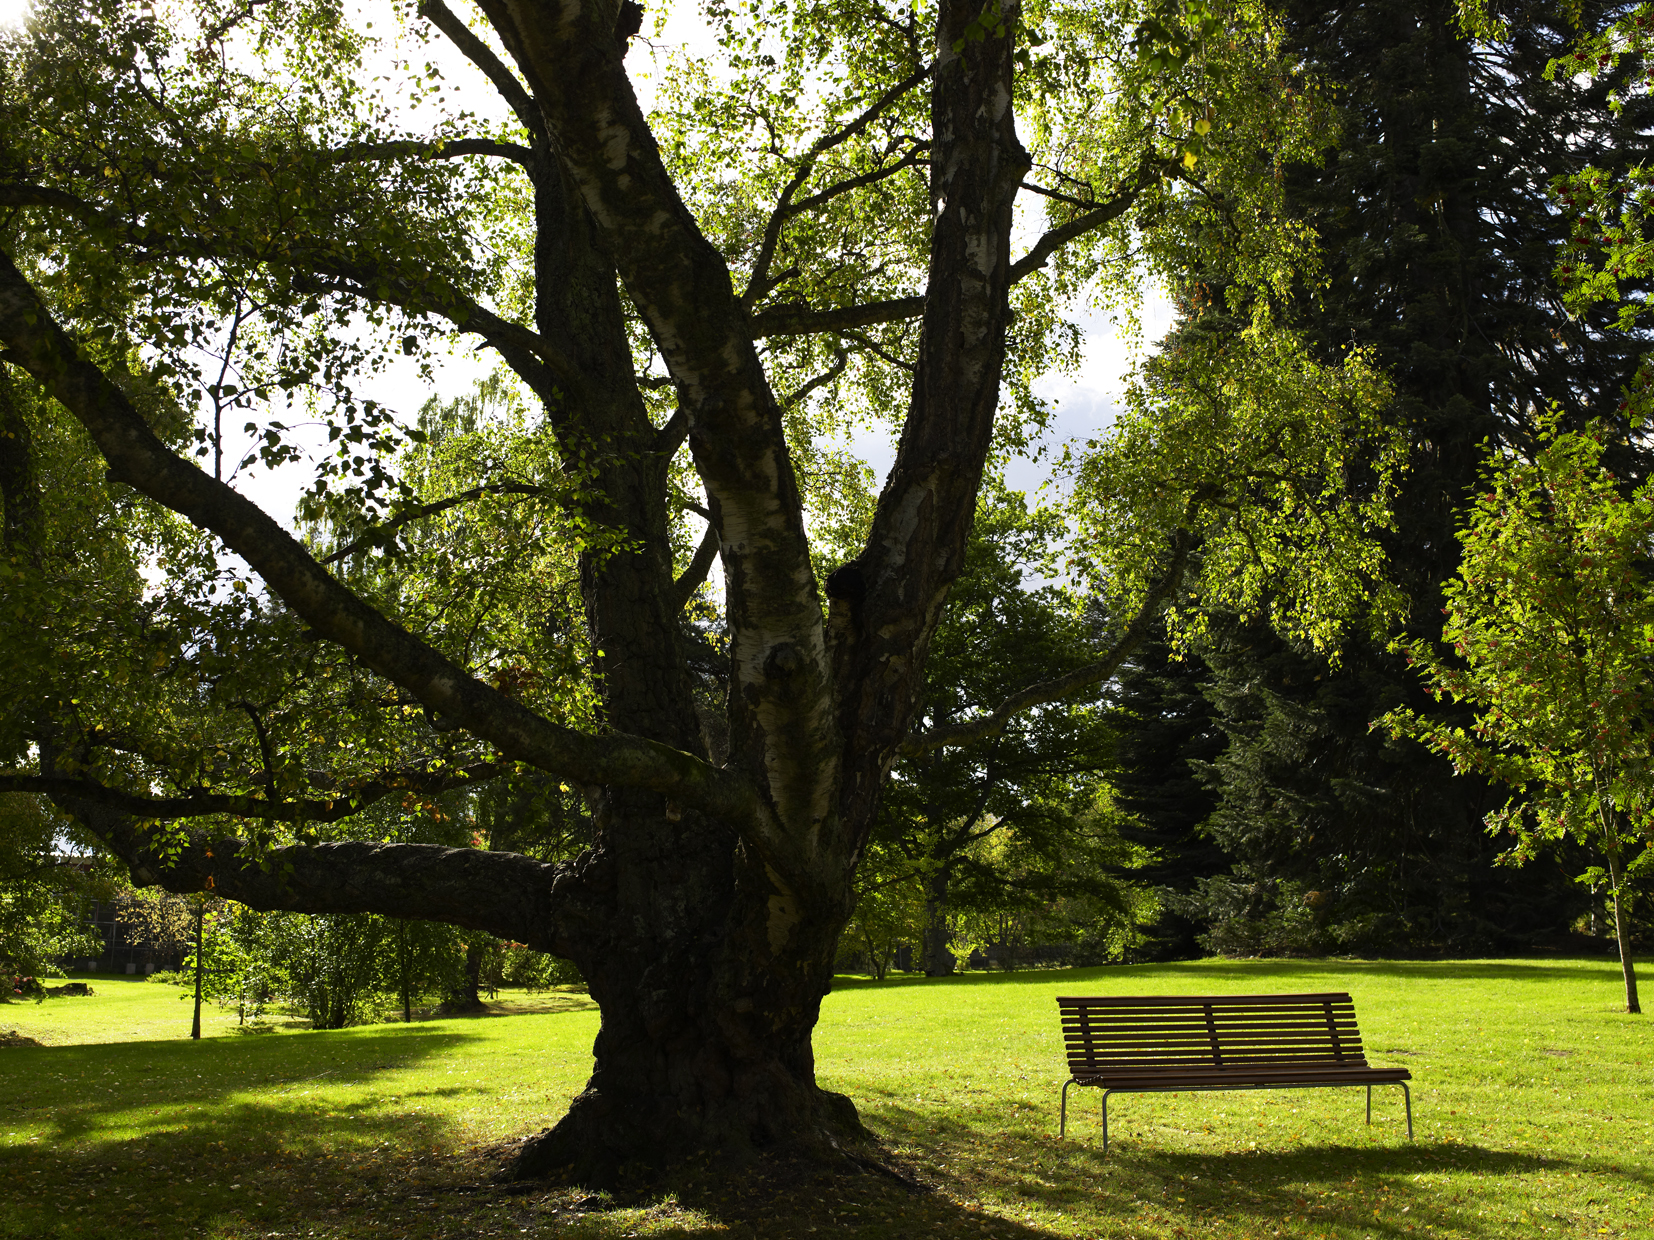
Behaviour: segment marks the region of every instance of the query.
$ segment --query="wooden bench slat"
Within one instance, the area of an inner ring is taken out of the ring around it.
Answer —
[[[1200,1062],[1219,1067],[1227,1063],[1276,1061],[1295,1062],[1312,1060],[1360,1066],[1366,1062],[1365,1055],[1337,1053],[1325,1048],[1294,1048],[1289,1051],[1263,1049],[1244,1051],[1222,1048],[1215,1052],[1209,1048],[1182,1047],[1156,1054],[1145,1051],[1100,1054],[1072,1053],[1067,1056],[1071,1064],[1115,1063]]]
[[[1254,1059],[1276,1057],[1323,1058],[1334,1061],[1356,1061],[1364,1057],[1361,1053],[1334,1051],[1331,1047],[1304,1046],[1285,1048],[1258,1047],[1239,1049],[1220,1046],[1215,1052],[1210,1046],[1201,1047],[1184,1045],[1157,1052],[1148,1048],[1126,1048],[1121,1050],[1091,1051],[1079,1048],[1070,1051],[1067,1056],[1072,1062],[1137,1060],[1150,1061],[1173,1058],[1203,1058],[1207,1060],[1246,1057]]]
[[[1106,1015],[1117,1012],[1126,1013],[1161,1012],[1176,1015],[1180,1013],[1205,1012],[1207,1005],[1259,1017],[1297,1012],[1321,1012],[1329,1007],[1337,1012],[1354,1012],[1355,1004],[1347,999],[1314,999],[1294,1004],[1252,1004],[1224,999],[1212,999],[1193,1004],[1065,1004],[1064,1012],[1085,1012]]]
[[[1159,1032],[1208,1030],[1212,1022],[1204,1017],[1183,1021],[1169,1021],[1157,1018],[1151,1021],[1136,1022],[1114,1021],[1094,1021],[1074,1022],[1064,1026],[1066,1032],[1098,1033],[1124,1031],[1148,1035]],[[1223,1028],[1238,1032],[1278,1030],[1282,1031],[1315,1030],[1325,1033],[1335,1029],[1340,1035],[1357,1033],[1358,1027],[1353,1020],[1334,1018],[1330,1024],[1324,1019],[1317,1021],[1302,1020],[1292,1021],[1246,1022],[1227,1020],[1221,1012],[1214,1012],[1211,1019]]]
[[[1136,1028],[1102,1028],[1064,1035],[1064,1042],[1113,1047],[1152,1047],[1164,1042],[1211,1042],[1214,1033],[1208,1028],[1156,1028],[1147,1031]],[[1264,1042],[1323,1042],[1330,1046],[1333,1041],[1325,1028],[1219,1028],[1216,1036],[1227,1042],[1256,1044]],[[1336,1039],[1342,1048],[1361,1040],[1353,1030],[1347,1033],[1340,1030]]]
[[[1201,1007],[1206,1004],[1271,1005],[1278,1007],[1301,1007],[1308,1004],[1354,1004],[1349,994],[1309,995],[1095,995],[1068,1000],[1060,994],[1056,1002],[1063,1007],[1087,1007],[1091,1009],[1107,1009],[1111,1007]]]
[[[1156,1026],[1139,1029],[1121,1027],[1064,1031],[1067,1040],[1104,1041],[1138,1041],[1146,1044],[1160,1038],[1209,1037],[1212,1031],[1208,1025]],[[1316,1037],[1322,1041],[1330,1041],[1329,1028],[1324,1024],[1318,1028],[1311,1025],[1270,1028],[1233,1027],[1220,1022],[1218,1028],[1225,1037],[1255,1041],[1277,1038],[1285,1040],[1301,1040],[1307,1037]],[[1340,1042],[1355,1040],[1359,1033],[1354,1027],[1337,1029]]]
[[[1211,1026],[1204,1016],[1196,1020],[1159,1020],[1139,1023],[1122,1020],[1076,1020],[1070,1025],[1064,1025],[1064,1033],[1137,1033],[1143,1037],[1150,1037],[1156,1033],[1180,1033],[1207,1032]],[[1271,1029],[1290,1034],[1314,1029],[1318,1034],[1336,1030],[1342,1035],[1359,1032],[1355,1022],[1334,1017],[1330,1025],[1324,1020],[1225,1020],[1221,1012],[1212,1012],[1212,1018],[1223,1028],[1239,1033],[1269,1033]]]
[[[1217,1021],[1216,1026],[1155,1027],[1147,1030],[1084,1030],[1064,1032],[1065,1041],[1115,1044],[1132,1043],[1151,1045],[1161,1041],[1223,1038],[1230,1036],[1252,1042],[1272,1040],[1297,1041],[1311,1038],[1330,1045],[1335,1040],[1341,1044],[1350,1044],[1360,1040],[1359,1030],[1339,1029],[1334,1033],[1324,1026],[1319,1029],[1311,1027],[1270,1030],[1243,1029],[1233,1030]]]
[[[1106,1061],[1151,1061],[1175,1058],[1196,1058],[1208,1060],[1238,1058],[1322,1058],[1332,1061],[1355,1062],[1364,1058],[1364,1052],[1336,1051],[1330,1047],[1309,1045],[1285,1048],[1273,1047],[1234,1048],[1221,1046],[1216,1050],[1209,1046],[1182,1045],[1157,1051],[1151,1048],[1125,1048],[1117,1050],[1074,1048],[1066,1055],[1073,1062]]]
[[[1302,1087],[1311,1088],[1321,1085],[1358,1085],[1399,1083],[1412,1079],[1402,1070],[1375,1070],[1369,1073],[1281,1073],[1236,1071],[1232,1072],[1182,1075],[1174,1073],[1100,1077],[1094,1079],[1076,1078],[1078,1084],[1107,1087],[1118,1092],[1152,1092],[1154,1088],[1221,1091],[1227,1088],[1254,1086]]]
[[[1254,1064],[1241,1066],[1234,1069],[1212,1067],[1209,1063],[1204,1065],[1154,1067],[1123,1067],[1116,1071],[1104,1065],[1090,1075],[1098,1078],[1140,1080],[1174,1076],[1187,1079],[1222,1080],[1241,1075],[1260,1077],[1264,1076],[1296,1079],[1331,1078],[1368,1080],[1380,1075],[1409,1074],[1406,1068],[1377,1068],[1327,1064],[1281,1065]]]

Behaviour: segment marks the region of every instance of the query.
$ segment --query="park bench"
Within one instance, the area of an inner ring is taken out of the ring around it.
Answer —
[[[1108,1097],[1115,1093],[1177,1092],[1366,1086],[1367,1122],[1371,1123],[1372,1085],[1395,1083],[1403,1087],[1409,1140],[1413,1139],[1408,1070],[1368,1067],[1349,994],[1178,997],[1174,996],[1058,998],[1071,1074],[1063,1087],[1060,1135],[1065,1135],[1067,1092],[1070,1086],[1102,1087],[1103,1151],[1108,1148]]]

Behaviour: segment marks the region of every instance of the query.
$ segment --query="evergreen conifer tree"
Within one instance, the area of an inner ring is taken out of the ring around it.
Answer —
[[[1131,815],[1136,825],[1122,829],[1122,836],[1148,850],[1155,860],[1135,872],[1137,880],[1159,886],[1164,896],[1160,918],[1144,930],[1144,941],[1132,954],[1151,959],[1182,959],[1201,954],[1198,932],[1204,927],[1185,911],[1187,898],[1196,892],[1198,881],[1227,873],[1233,859],[1201,828],[1218,803],[1200,773],[1223,752],[1226,741],[1202,686],[1210,673],[1198,656],[1174,659],[1162,626],[1156,636],[1142,646],[1119,675],[1115,704],[1123,723],[1115,757],[1120,770],[1112,777],[1120,808]]]

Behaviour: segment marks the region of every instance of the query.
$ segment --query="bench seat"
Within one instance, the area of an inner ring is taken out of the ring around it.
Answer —
[[[1348,993],[1286,995],[1058,997],[1072,1077],[1063,1085],[1060,1135],[1066,1135],[1066,1093],[1071,1086],[1102,1088],[1103,1150],[1108,1146],[1107,1099],[1113,1093],[1179,1092],[1332,1087],[1367,1087],[1367,1120],[1371,1123],[1371,1086],[1397,1083],[1404,1091],[1409,1139],[1413,1136],[1407,1069],[1368,1066]]]

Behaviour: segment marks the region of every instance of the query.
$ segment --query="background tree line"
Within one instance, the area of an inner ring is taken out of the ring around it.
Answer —
[[[1486,5],[1493,22],[1474,32],[1458,5],[1382,1],[1349,6],[1284,6],[1291,45],[1344,88],[1337,97],[1342,138],[1328,160],[1290,169],[1288,196],[1319,237],[1327,260],[1320,283],[1301,283],[1279,307],[1323,356],[1367,345],[1395,385],[1386,416],[1409,444],[1386,555],[1411,604],[1403,632],[1409,640],[1438,640],[1447,583],[1461,562],[1455,530],[1466,517],[1484,471],[1503,454],[1533,457],[1547,410],[1571,428],[1605,427],[1606,461],[1627,492],[1649,473],[1648,439],[1630,396],[1648,339],[1640,323],[1621,324],[1618,303],[1566,306],[1557,270],[1576,224],[1556,185],[1590,165],[1616,176],[1648,160],[1651,120],[1640,47],[1589,76],[1547,71],[1582,35],[1635,11],[1617,6]],[[1222,616],[1177,660],[1159,642],[1146,648],[1120,680],[1121,705],[1137,723],[1124,734],[1119,787],[1139,844],[1157,849],[1171,896],[1153,936],[1156,951],[1475,953],[1556,944],[1573,924],[1605,928],[1604,885],[1575,881],[1591,864],[1577,842],[1562,838],[1524,868],[1494,865],[1502,847],[1483,825],[1507,789],[1410,740],[1371,729],[1374,720],[1401,705],[1464,725],[1470,712],[1430,701],[1418,676],[1383,640],[1350,642],[1335,662],[1241,616]],[[1167,345],[1225,327],[1207,308],[1227,279],[1223,263],[1205,263],[1172,288],[1184,312]],[[1647,273],[1624,282],[1625,297],[1638,297]]]

